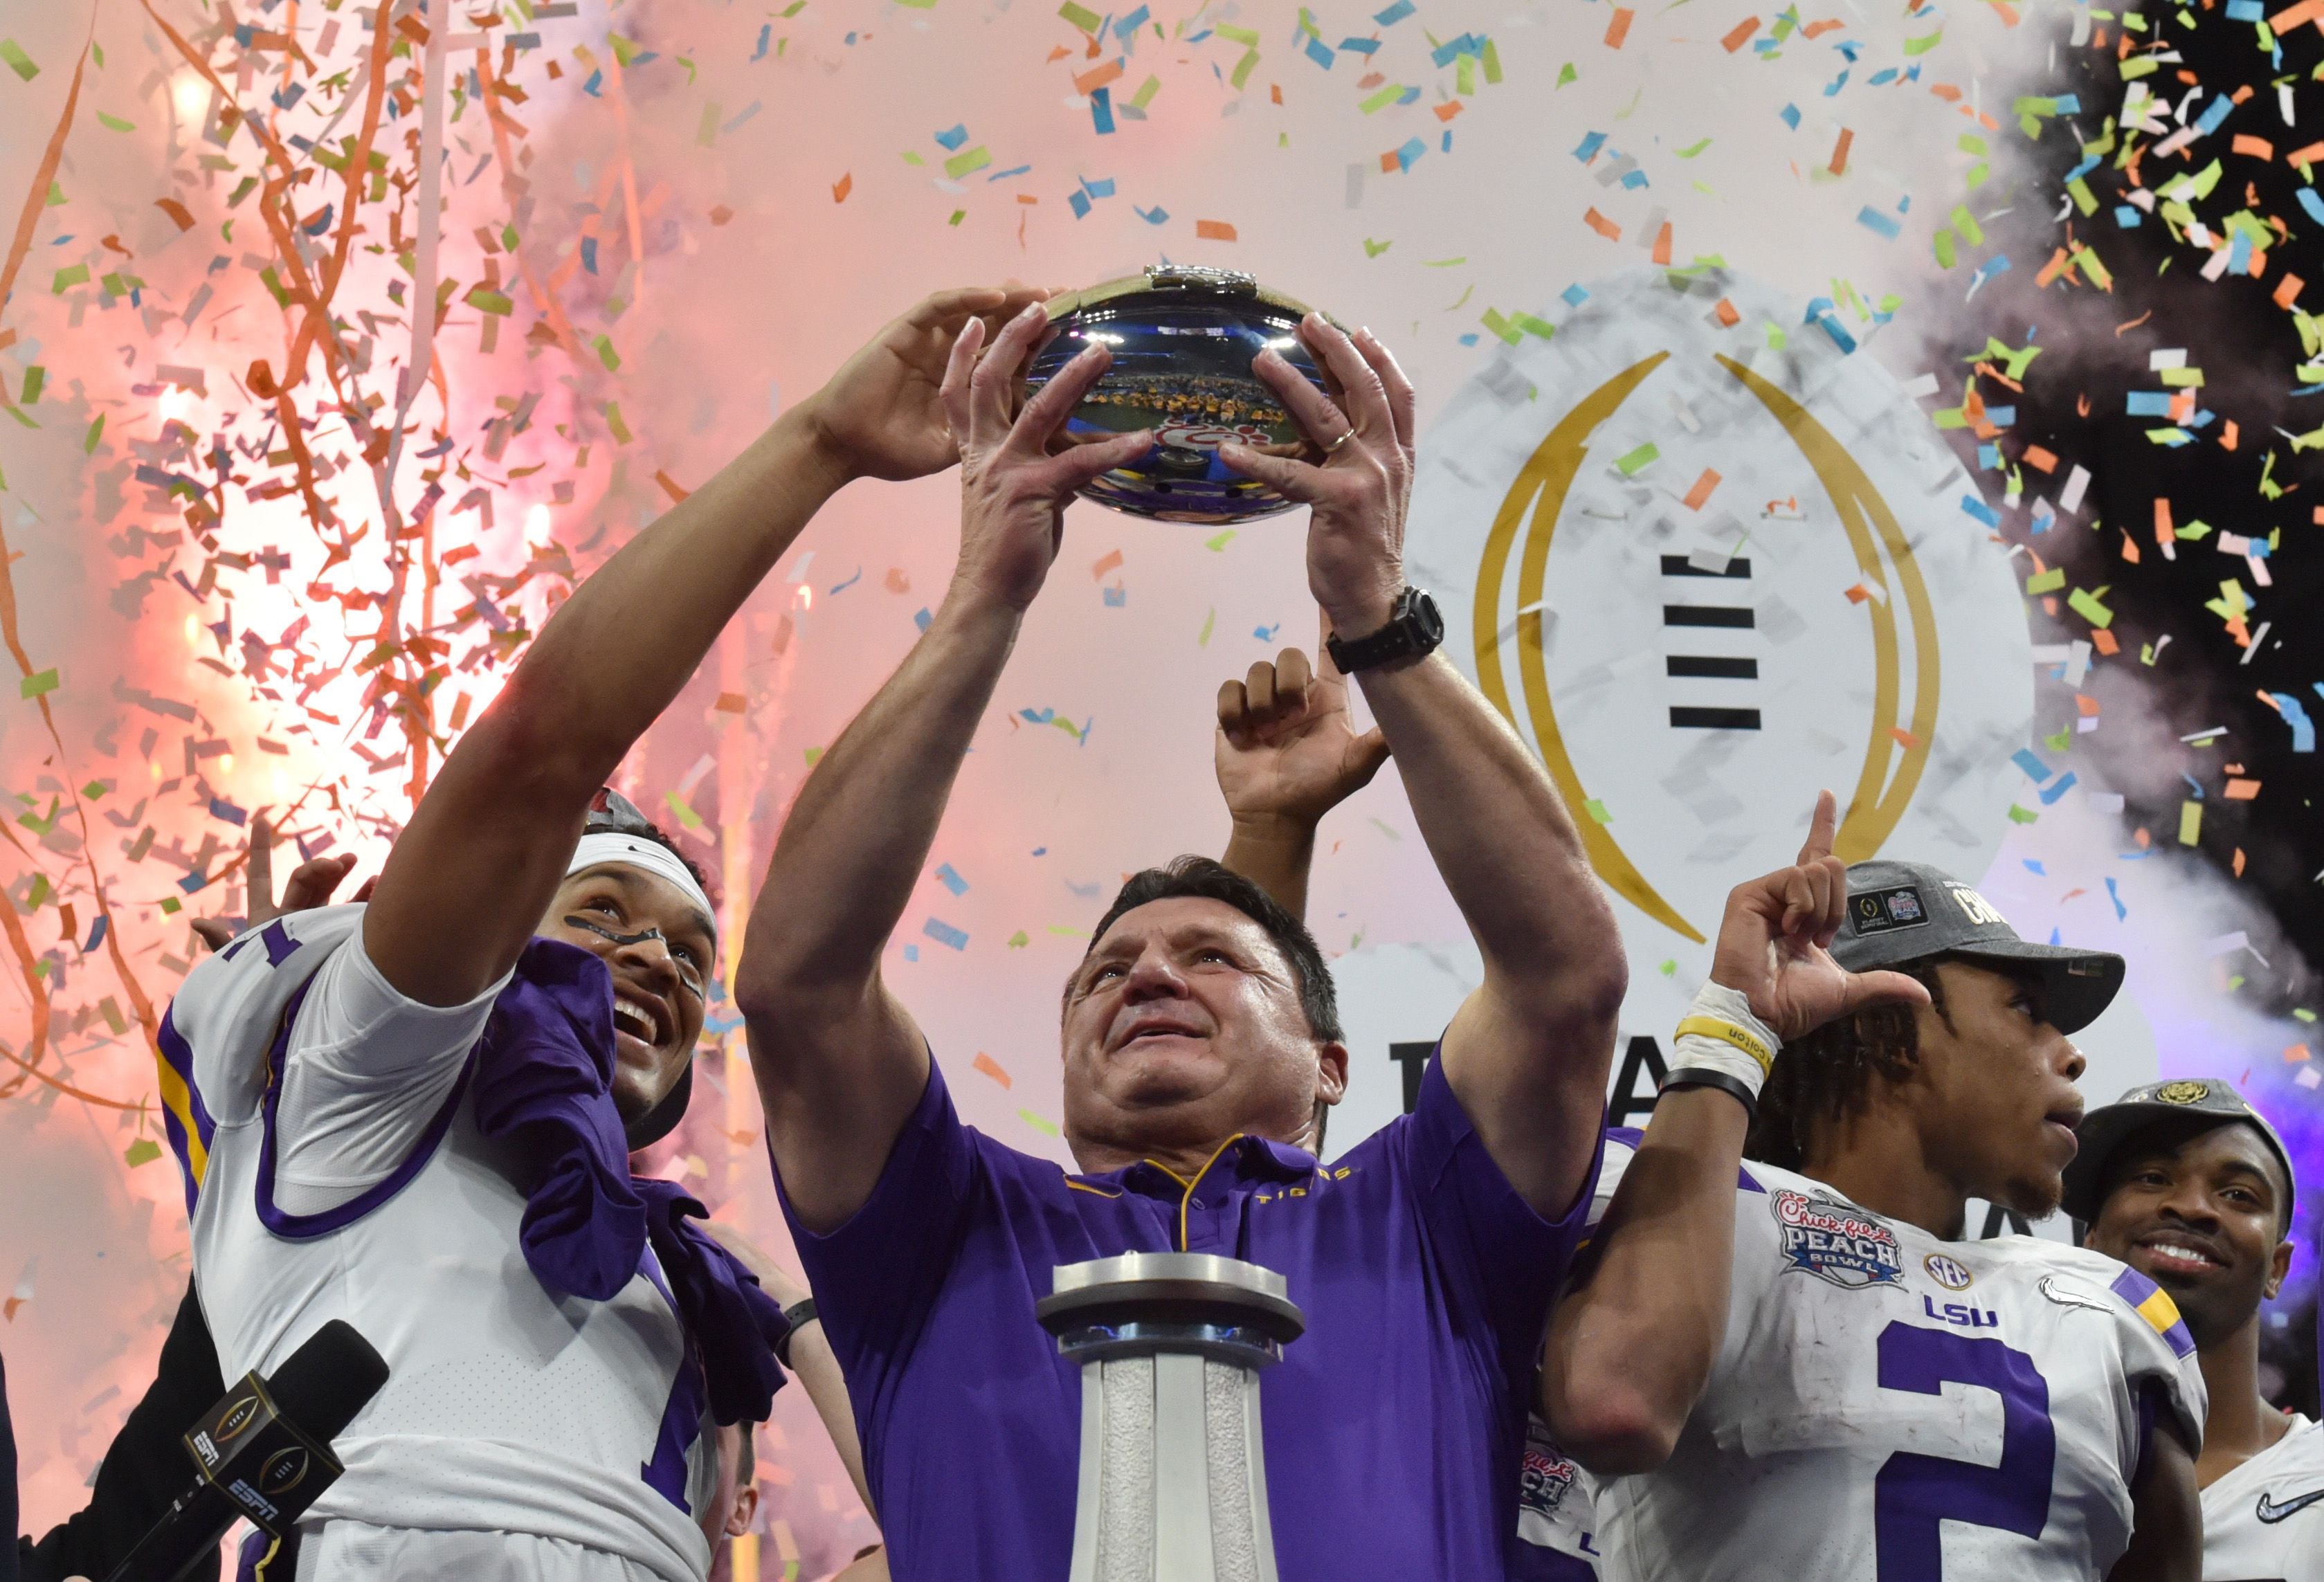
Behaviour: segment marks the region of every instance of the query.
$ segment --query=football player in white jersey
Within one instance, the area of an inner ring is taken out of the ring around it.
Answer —
[[[2324,1428],[2301,1414],[2279,1412],[2260,1394],[2259,1304],[2277,1293],[2291,1265],[2294,1181],[2289,1155],[2271,1125],[2225,1081],[2178,1080],[2146,1085],[2088,1115],[2080,1128],[2081,1150],[2066,1175],[2065,1209],[2089,1224],[2087,1245],[2123,1260],[2171,1292],[2194,1340],[2209,1392],[2209,1417],[2196,1472],[2202,1496],[2205,1582],[2283,1582],[2324,1577]]]
[[[1823,797],[1798,866],[1742,886],[1729,898],[1708,986],[1682,1026],[1665,1091],[1636,1148],[1608,1147],[1605,1172],[1618,1183],[1595,1243],[1600,1256],[1558,1306],[1545,1357],[1542,1407],[1555,1443],[1604,1476],[1593,1509],[1600,1574],[1610,1582],[1935,1582],[2004,1577],[2033,1582],[2198,1582],[2201,1537],[2193,1468],[2206,1401],[2188,1329],[2153,1281],[2099,1254],[2025,1237],[1961,1241],[1966,1201],[1979,1197],[2038,1219],[2056,1209],[2082,1106],[2072,1084],[2084,1062],[2065,1035],[2094,1018],[2120,984],[2120,958],[2024,943],[1972,888],[1916,864],[1833,860],[1833,807]]]
[[[499,697],[455,749],[392,850],[369,903],[278,916],[198,967],[174,1000],[160,1037],[168,1128],[186,1172],[200,1295],[226,1376],[274,1368],[326,1320],[347,1319],[390,1363],[390,1380],[337,1443],[347,1469],[301,1522],[300,1582],[399,1577],[699,1582],[712,1557],[696,1516],[715,1492],[705,1421],[764,1417],[783,1320],[754,1282],[687,1220],[700,1206],[627,1172],[626,1152],[681,1114],[715,951],[714,915],[696,875],[635,813],[603,801],[600,786],[692,676],[724,626],[825,499],[852,478],[922,476],[957,458],[936,394],[955,336],[973,317],[1004,322],[1043,293],[991,288],[940,293],[885,328],[826,385],[586,581],[549,621]],[[1070,464],[1094,477],[1147,443],[1136,434],[1075,451]],[[1094,382],[1103,361],[1063,377]]]

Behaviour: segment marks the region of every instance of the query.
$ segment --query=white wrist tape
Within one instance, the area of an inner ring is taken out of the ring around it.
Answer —
[[[1671,1080],[1675,1081],[1686,1071],[1716,1072],[1741,1084],[1755,1102],[1783,1041],[1751,1012],[1747,997],[1740,991],[1714,983],[1705,983],[1676,1030]]]

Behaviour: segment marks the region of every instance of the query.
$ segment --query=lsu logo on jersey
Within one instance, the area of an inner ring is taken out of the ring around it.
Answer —
[[[1547,1517],[1554,1515],[1574,1484],[1578,1470],[1577,1464],[1536,1436],[1529,1438],[1524,1454],[1520,1489],[1520,1508]]]
[[[1835,1202],[1780,1187],[1773,1195],[1772,1209],[1780,1228],[1782,1255],[1794,1268],[1812,1274],[1844,1289],[1864,1289],[1881,1284],[1901,1283],[1904,1274],[1901,1252],[1895,1235],[1884,1225]]]

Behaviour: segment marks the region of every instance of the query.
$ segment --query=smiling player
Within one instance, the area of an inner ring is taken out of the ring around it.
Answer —
[[[2194,1340],[2209,1395],[2209,1417],[2196,1473],[2202,1493],[2205,1577],[2211,1582],[2273,1582],[2324,1577],[2324,1429],[2303,1416],[2278,1412],[2259,1393],[2259,1303],[2277,1294],[2291,1264],[2293,1179],[2288,1154],[2273,1127],[2226,1082],[2181,1079],[2135,1089],[2088,1116],[2080,1127],[2081,1151],[2065,1175],[2066,1209],[2090,1223],[2088,1245],[2129,1264],[2172,1295]]]

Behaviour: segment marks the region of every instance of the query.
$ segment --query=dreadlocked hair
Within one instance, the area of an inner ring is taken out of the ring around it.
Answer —
[[[1762,1091],[1745,1149],[1748,1157],[1781,1169],[1802,1171],[1817,1130],[1860,1116],[1872,1103],[1874,1082],[1902,1083],[1916,1070],[1918,1062],[1917,1008],[1911,1006],[1886,1003],[1863,1007],[1784,1044],[1777,1054]],[[1899,965],[1893,969],[1921,982],[1928,990],[1933,1010],[1951,1026],[1936,968],[1950,957],[1941,955]]]

